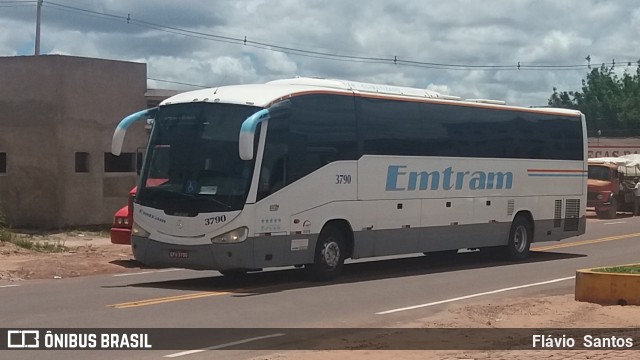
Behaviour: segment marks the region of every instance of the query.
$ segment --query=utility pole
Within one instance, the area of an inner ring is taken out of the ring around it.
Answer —
[[[35,56],[40,55],[40,35],[41,13],[41,7],[42,9],[43,0],[38,0],[37,3],[37,14],[36,25],[35,46]]]

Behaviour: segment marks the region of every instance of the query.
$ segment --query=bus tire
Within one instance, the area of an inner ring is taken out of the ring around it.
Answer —
[[[511,260],[517,260],[515,261],[523,260],[528,257],[530,251],[530,247],[533,236],[532,225],[530,221],[523,216],[517,216],[512,223],[509,235],[508,243],[504,250],[506,257]]]
[[[314,263],[307,266],[310,278],[317,281],[327,281],[333,279],[339,275],[343,268],[346,254],[345,241],[345,236],[341,229],[336,226],[328,225],[321,231],[316,244],[314,258]]]

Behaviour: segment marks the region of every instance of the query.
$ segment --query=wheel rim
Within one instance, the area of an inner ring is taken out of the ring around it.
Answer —
[[[328,241],[323,244],[322,256],[324,263],[330,268],[332,269],[338,266],[340,255],[340,250],[339,246],[336,242],[332,241]]]
[[[527,231],[525,226],[520,225],[516,229],[514,233],[513,243],[514,247],[515,250],[519,253],[523,252],[526,248],[528,241],[527,235]]]

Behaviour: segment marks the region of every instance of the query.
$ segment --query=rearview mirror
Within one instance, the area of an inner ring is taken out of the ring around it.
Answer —
[[[113,134],[111,150],[112,154],[116,156],[119,156],[122,150],[122,148],[127,129],[134,123],[141,120],[155,117],[156,112],[158,108],[156,107],[137,112],[126,117],[118,124]]]

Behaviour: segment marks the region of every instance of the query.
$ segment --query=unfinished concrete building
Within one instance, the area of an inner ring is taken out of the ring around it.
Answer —
[[[143,124],[137,124],[127,133],[122,156],[116,158],[110,154],[112,134],[117,124],[124,116],[147,107],[147,83],[146,64],[66,56],[49,55],[39,56],[0,57],[0,155],[0,206],[9,225],[15,227],[48,229],[72,226],[110,223],[115,211],[126,203],[129,190],[136,184],[136,150],[145,145],[147,137]],[[148,99],[151,104],[161,100],[155,91]],[[160,93],[166,97],[171,93]]]

